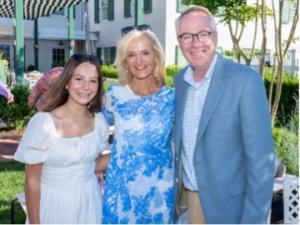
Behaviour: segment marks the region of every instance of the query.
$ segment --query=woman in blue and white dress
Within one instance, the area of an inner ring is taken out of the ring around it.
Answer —
[[[173,215],[175,206],[173,153],[171,147],[171,135],[174,119],[174,90],[163,85],[165,72],[162,48],[155,34],[149,30],[142,31],[135,29],[124,36],[118,44],[116,62],[120,76],[120,85],[113,86],[105,93],[103,114],[110,124],[115,124],[115,133],[110,161],[106,173],[104,188],[103,207],[103,223],[111,223],[115,224],[124,223],[138,224],[147,223],[173,223]]]

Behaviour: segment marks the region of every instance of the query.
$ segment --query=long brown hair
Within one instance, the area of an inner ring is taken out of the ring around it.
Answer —
[[[72,55],[66,64],[62,73],[57,80],[54,85],[53,84],[47,93],[45,104],[42,110],[43,111],[49,112],[62,105],[66,103],[68,99],[69,95],[68,91],[66,88],[66,86],[70,80],[76,69],[81,63],[87,62],[95,66],[98,74],[98,89],[97,93],[93,99],[88,103],[88,108],[91,113],[96,112],[100,110],[102,105],[103,81],[101,71],[101,65],[99,60],[95,56],[89,55],[80,54],[76,53],[76,54]]]

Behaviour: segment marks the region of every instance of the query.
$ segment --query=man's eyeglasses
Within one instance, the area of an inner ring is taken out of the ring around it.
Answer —
[[[208,41],[212,33],[213,35],[214,31],[201,31],[197,33],[184,33],[180,35],[178,35],[178,37],[184,44],[188,44],[192,43],[195,39],[195,38],[200,42],[204,42]]]
[[[132,26],[128,26],[121,29],[121,36],[123,36],[130,32],[131,31],[135,29],[140,31],[151,30],[151,29],[150,25],[143,24],[143,25]]]

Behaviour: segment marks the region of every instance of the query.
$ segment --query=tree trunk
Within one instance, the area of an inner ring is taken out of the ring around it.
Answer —
[[[262,34],[262,40],[260,52],[261,52],[261,56],[259,60],[259,71],[262,76],[264,76],[265,62],[266,47],[267,43],[266,32],[266,13],[265,4],[265,0],[262,0],[261,3],[261,16]]]

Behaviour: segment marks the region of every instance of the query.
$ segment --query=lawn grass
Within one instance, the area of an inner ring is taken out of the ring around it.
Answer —
[[[7,224],[11,223],[11,203],[13,199],[15,199],[17,193],[24,191],[24,164],[12,161],[10,162],[1,162],[0,165],[0,224]],[[16,204],[15,211],[15,217],[14,215],[15,221],[13,222],[21,224],[25,222],[25,215],[19,204]]]

